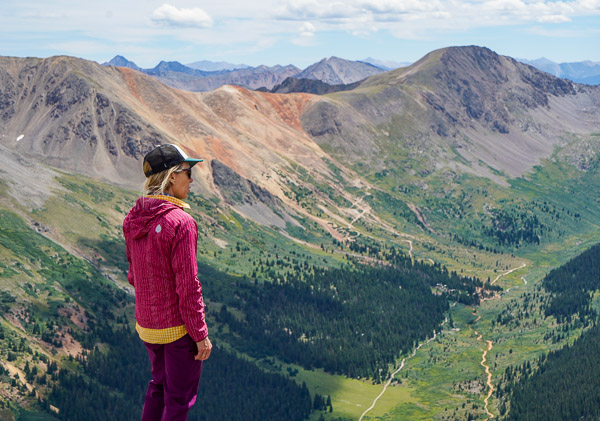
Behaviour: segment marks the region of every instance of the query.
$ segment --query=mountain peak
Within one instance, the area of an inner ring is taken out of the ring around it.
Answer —
[[[320,61],[308,67],[304,70],[294,77],[300,79],[316,79],[331,85],[341,85],[353,83],[364,79],[370,76],[384,72],[384,70],[367,63],[346,60],[335,56],[331,56]]]
[[[154,76],[163,76],[168,74],[172,72],[180,73],[188,75],[194,75],[202,77],[208,73],[188,67],[176,61],[160,61],[158,65],[151,69],[145,72]]]
[[[141,68],[136,65],[133,61],[130,61],[124,57],[120,55],[117,55],[114,57],[108,62],[103,63],[102,65],[107,66],[122,67],[126,67],[131,68],[135,70],[141,70]]]

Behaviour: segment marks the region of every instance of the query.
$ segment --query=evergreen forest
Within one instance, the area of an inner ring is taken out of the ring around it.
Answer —
[[[526,363],[516,368],[508,367],[503,378],[509,382],[504,391],[510,394],[510,411],[505,419],[511,421],[553,421],[576,420],[595,420],[600,419],[600,359],[600,328],[596,326],[582,335],[573,345],[542,356],[539,360],[537,370],[533,370],[531,364]]]
[[[600,342],[600,328],[597,324],[597,312],[592,306],[592,297],[600,288],[600,244],[597,244],[547,274],[542,283],[545,289],[552,293],[546,305],[546,315],[570,323],[565,327],[595,324],[585,332],[571,345],[544,355],[532,363],[526,362],[519,366],[507,368],[502,378],[499,396],[509,403],[502,406],[502,412],[509,410],[505,420],[518,421],[591,420],[600,419]]]
[[[546,310],[546,316],[553,315],[560,321],[570,318],[573,314],[578,313],[582,316],[596,317],[596,311],[591,308],[590,301],[592,293],[600,288],[600,244],[597,244],[561,266],[553,270],[544,278],[543,283],[544,288],[552,293],[552,298]]]
[[[436,266],[413,262],[406,256],[396,253],[389,259],[394,264],[373,266],[360,264],[330,269],[311,266],[299,273],[265,282],[258,289],[250,283],[238,285],[234,300],[224,298],[225,303],[217,314],[217,321],[231,327],[227,339],[240,344],[257,358],[275,354],[285,362],[297,363],[308,369],[321,368],[328,372],[359,378],[373,378],[377,382],[387,377],[389,365],[393,365],[396,358],[411,351],[417,344],[439,330],[444,320],[449,298],[461,300],[471,305],[479,301],[475,288],[484,286],[480,280],[462,277]],[[243,319],[231,312],[227,304],[246,315]],[[438,286],[440,293],[434,294],[431,288]]]
[[[132,420],[140,418],[147,384],[149,380],[150,367],[145,349],[137,335],[126,326],[114,329],[105,324],[98,329],[102,342],[111,345],[108,352],[95,349],[83,355],[79,360],[80,370],[62,370],[51,375],[57,380],[45,405],[54,405],[62,410],[57,416],[64,420],[90,420],[125,419]],[[313,402],[306,385],[300,385],[278,374],[264,372],[255,365],[238,357],[216,344],[210,358],[204,363],[199,394],[195,405],[189,415],[189,421],[212,420],[303,420],[313,411]]]

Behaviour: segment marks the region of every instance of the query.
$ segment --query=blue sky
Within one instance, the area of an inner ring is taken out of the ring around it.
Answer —
[[[600,0],[251,0],[199,0],[105,0],[81,4],[81,0],[0,0],[0,55],[46,57],[54,55],[68,55],[104,62],[119,54],[146,68],[153,67],[161,60],[188,63],[201,60],[222,61],[252,65],[294,64],[302,69],[325,57],[335,56],[358,61],[367,57],[398,62],[413,62],[434,49],[457,45],[478,45],[515,58],[533,59],[544,57],[556,62],[592,61],[600,62]]]

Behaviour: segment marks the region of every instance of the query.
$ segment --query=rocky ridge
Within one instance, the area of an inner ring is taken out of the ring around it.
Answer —
[[[360,161],[375,171],[395,165],[389,155],[394,151],[408,151],[410,156],[424,158],[432,169],[446,165],[501,181],[496,174],[502,173],[509,177],[519,176],[553,153],[555,147],[562,145],[566,133],[587,136],[600,128],[600,89],[576,84],[547,74],[481,47],[453,47],[432,52],[411,66],[374,76],[362,82],[358,88],[328,96],[315,104],[303,114],[303,127],[325,150],[335,150],[337,158],[355,162]]]

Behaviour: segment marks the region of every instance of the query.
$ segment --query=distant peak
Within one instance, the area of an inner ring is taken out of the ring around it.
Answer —
[[[446,54],[455,54],[460,53],[465,54],[480,54],[499,55],[492,50],[486,47],[479,46],[473,45],[466,46],[454,46],[448,47],[444,49]]]
[[[120,55],[116,55],[108,62],[103,63],[103,65],[108,66],[122,67],[126,67],[131,68],[136,70],[140,70],[140,69],[135,63]]]

